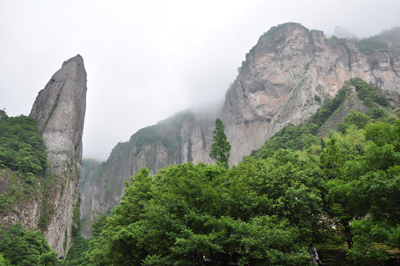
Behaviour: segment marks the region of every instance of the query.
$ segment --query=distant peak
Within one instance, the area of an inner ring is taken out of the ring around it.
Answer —
[[[77,54],[77,55],[63,62],[62,66],[63,66],[69,63],[74,61],[75,62],[83,64],[83,57],[79,54]]]

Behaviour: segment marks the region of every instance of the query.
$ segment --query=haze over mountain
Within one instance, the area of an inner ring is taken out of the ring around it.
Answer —
[[[78,53],[84,57],[88,76],[88,103],[84,139],[84,157],[92,157],[105,160],[116,142],[128,140],[132,133],[146,126],[155,124],[173,114],[196,104],[202,106],[207,102],[223,99],[226,91],[237,74],[237,70],[249,49],[257,42],[259,36],[273,26],[290,21],[298,22],[310,29],[318,29],[331,36],[338,25],[355,34],[359,38],[378,34],[383,30],[399,25],[398,12],[400,5],[399,1],[282,1],[278,2],[262,1],[203,1],[196,3],[185,1],[121,1],[117,2],[73,1],[43,1],[39,3],[28,1],[0,1],[0,33],[3,40],[0,45],[0,108],[6,108],[9,115],[28,114],[38,91],[48,82],[48,75],[58,68],[60,62]]]
[[[308,122],[309,118],[320,110],[323,104],[328,103],[348,81],[356,78],[382,89],[385,98],[391,99],[392,117],[393,111],[399,108],[400,77],[400,27],[396,27],[374,37],[361,40],[340,39],[336,37],[325,38],[322,31],[308,29],[298,23],[289,22],[273,27],[263,34],[246,55],[246,59],[238,69],[238,75],[226,92],[224,102],[216,109],[184,110],[154,125],[143,128],[132,135],[128,141],[118,143],[113,149],[110,156],[91,177],[84,176],[80,186],[81,200],[81,217],[85,221],[89,220],[83,231],[84,236],[90,236],[90,222],[101,213],[106,213],[119,203],[125,192],[125,182],[129,180],[144,167],[148,168],[151,174],[156,174],[158,170],[169,166],[189,162],[194,164],[215,162],[209,155],[212,149],[214,124],[217,117],[224,122],[227,139],[231,145],[229,165],[237,165],[254,150],[258,149],[273,135],[288,124],[300,125]],[[351,110],[367,112],[368,107],[362,103],[356,104],[356,98],[345,101],[346,107],[326,123],[322,122],[320,136],[327,134],[336,127]],[[389,107],[388,100],[380,100],[379,96],[374,95],[383,108],[377,108],[374,112],[385,112],[384,106]],[[324,116],[329,115],[325,109]]]

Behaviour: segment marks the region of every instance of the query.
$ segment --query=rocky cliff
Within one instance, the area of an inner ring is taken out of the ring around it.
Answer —
[[[172,164],[178,164],[186,162],[201,162],[211,163],[212,161],[208,155],[211,151],[212,135],[214,128],[215,120],[221,113],[220,106],[216,109],[211,109],[207,112],[197,113],[192,110],[187,110],[179,113],[153,126],[147,127],[140,130],[130,138],[128,142],[118,143],[113,149],[107,161],[101,164],[96,175],[85,177],[85,182],[84,186],[80,188],[81,192],[81,218],[83,218],[83,225],[82,235],[90,238],[90,225],[94,218],[100,214],[107,213],[113,207],[118,204],[124,192],[126,181],[144,166],[147,166],[152,174],[156,173],[158,169],[165,167]]]
[[[400,39],[400,35],[393,41],[388,41],[388,47],[393,47],[383,52],[377,51],[369,55],[361,52],[355,43],[344,39],[326,39],[321,31],[311,31],[298,24],[290,23],[275,27],[261,37],[256,45],[249,52],[232,87],[228,91],[223,109],[227,135],[232,147],[231,164],[236,164],[246,155],[264,143],[268,138],[285,125],[289,123],[296,125],[308,119],[318,108],[324,99],[332,97],[343,85],[346,80],[358,77],[383,89],[400,92],[400,49],[392,44]]]
[[[50,245],[61,254],[65,255],[68,248],[71,244],[72,229],[73,223],[73,210],[76,206],[79,194],[79,183],[80,171],[82,160],[82,138],[86,106],[87,79],[82,56],[78,55],[62,63],[62,68],[54,74],[44,89],[40,91],[32,108],[30,115],[37,123],[42,134],[47,150],[48,161],[50,165],[49,171],[60,177],[60,188],[54,198],[55,211],[50,220],[46,233],[46,237]]]
[[[187,162],[212,162],[208,155],[211,149],[212,134],[216,117],[220,117],[224,123],[228,139],[232,146],[231,152],[230,165],[238,163],[253,150],[258,148],[277,131],[289,123],[296,125],[307,120],[319,107],[325,99],[333,97],[346,81],[354,77],[359,77],[384,89],[400,92],[400,51],[399,46],[400,36],[399,29],[395,29],[393,34],[382,34],[376,37],[381,47],[370,49],[367,42],[354,42],[344,39],[332,38],[327,40],[321,31],[311,31],[297,23],[288,23],[272,28],[261,36],[257,44],[250,50],[240,68],[238,76],[228,90],[224,104],[211,113],[188,111],[176,115],[154,126],[143,129],[134,134],[128,142],[117,144],[107,161],[101,166],[97,176],[82,189],[82,200],[81,217],[92,217],[98,213],[107,211],[118,203],[124,192],[124,183],[143,166],[147,166],[153,174],[160,168],[172,164]],[[87,228],[83,235],[87,236],[91,234]]]
[[[21,173],[5,170],[0,174],[2,186],[6,192],[11,193],[22,188],[23,192],[11,212],[7,212],[2,219],[2,224],[6,227],[15,222],[21,222],[27,228],[36,230],[40,229],[45,232],[45,236],[52,248],[57,251],[60,257],[65,255],[71,243],[72,232],[75,224],[79,217],[73,217],[74,210],[80,209],[77,205],[79,193],[78,188],[82,156],[82,138],[86,106],[86,73],[82,57],[79,55],[64,62],[61,68],[52,77],[44,89],[40,91],[33,105],[30,115],[37,124],[46,146],[47,159],[49,164],[44,174],[37,174],[34,181],[30,181],[25,184]]]

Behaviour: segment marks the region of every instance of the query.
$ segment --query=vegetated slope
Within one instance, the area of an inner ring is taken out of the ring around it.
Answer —
[[[58,253],[51,249],[41,231],[35,232],[32,230],[27,230],[19,223],[16,224],[12,225],[8,231],[1,236],[0,247],[0,265],[8,266],[9,265],[40,265],[53,266],[60,265],[60,261],[57,259]]]
[[[51,192],[54,190],[47,185],[48,181],[45,177],[46,169],[49,165],[47,163],[47,156],[45,152],[45,147],[43,139],[35,122],[32,118],[24,116],[14,117],[8,117],[4,111],[2,111],[3,115],[0,121],[0,159],[1,175],[0,198],[0,214],[2,217],[2,232],[12,224],[13,220],[23,222],[25,227],[36,229],[38,227],[44,231],[49,221],[49,214],[54,211],[49,204],[49,200],[51,200]],[[39,200],[42,203],[34,209],[29,208],[33,199]],[[23,219],[26,215],[31,219]]]
[[[190,110],[185,110],[153,126],[146,127],[133,134],[128,142],[118,143],[112,151],[110,156],[107,161],[101,164],[96,174],[88,178],[81,190],[82,203],[81,208],[81,217],[86,222],[82,234],[87,237],[91,235],[90,230],[90,226],[96,216],[100,214],[109,213],[110,209],[117,205],[124,193],[126,177],[130,177],[140,170],[143,165],[147,165],[151,173],[155,173],[160,169],[169,165],[178,164],[189,161],[201,161],[212,162],[208,155],[211,150],[212,135],[214,120],[209,117],[216,117],[217,111],[211,111],[206,114],[196,114]]]
[[[170,118],[161,123],[138,132],[137,138],[124,143],[119,143],[114,149],[109,158],[98,174],[98,181],[92,184],[94,189],[82,190],[85,208],[82,212],[83,218],[95,212],[104,212],[116,205],[124,193],[124,183],[143,166],[147,166],[152,173],[158,169],[167,165],[187,162],[191,161],[195,164],[202,162],[208,163],[212,161],[208,156],[210,152],[215,119],[219,117],[224,124],[228,140],[232,147],[229,165],[234,165],[240,162],[242,158],[261,146],[273,135],[289,123],[296,125],[306,122],[311,115],[315,113],[325,100],[333,98],[346,81],[356,77],[360,78],[385,90],[400,92],[400,50],[396,45],[399,38],[395,32],[389,35],[391,40],[382,38],[391,49],[385,50],[377,49],[370,53],[361,52],[354,42],[345,39],[338,41],[324,37],[323,32],[316,30],[310,30],[296,23],[287,23],[272,28],[261,36],[257,44],[250,50],[241,66],[237,77],[226,92],[225,102],[210,114],[193,111],[194,120],[188,119]],[[146,135],[153,136],[162,127],[172,128],[168,132],[153,139],[147,139]],[[178,147],[175,151],[172,147]],[[178,123],[172,121],[183,121]]]
[[[52,248],[57,251],[59,256],[64,256],[72,242],[73,232],[79,225],[79,205],[78,200],[79,194],[78,187],[82,156],[82,137],[86,106],[86,73],[81,55],[77,55],[63,63],[62,67],[52,77],[44,89],[40,91],[34,103],[29,117],[6,118],[2,114],[0,125],[5,123],[7,131],[1,131],[2,136],[0,140],[2,144],[0,153],[1,167],[5,168],[0,172],[1,187],[0,204],[6,207],[1,209],[1,224],[4,230],[19,221],[25,229],[41,230]]]
[[[368,55],[372,54],[376,51],[383,52],[389,52],[395,49],[400,47],[400,27],[395,27],[391,29],[383,31],[383,32],[375,36],[370,37],[359,40],[357,39],[353,40],[361,52]]]
[[[400,109],[400,94],[396,92],[382,90],[374,85],[368,84],[360,78],[354,78],[349,81],[341,88],[333,99],[326,100],[322,106],[309,119],[306,123],[296,126],[289,124],[275,134],[269,139],[259,149],[252,151],[251,156],[257,158],[267,157],[279,149],[287,149],[300,150],[308,148],[312,145],[319,145],[322,138],[335,131],[344,133],[351,125],[355,125],[359,129],[364,128],[367,123],[377,121],[381,121],[392,124],[397,120]]]
[[[28,173],[35,174],[39,173],[43,174],[47,166],[47,157],[45,151],[45,146],[41,135],[38,128],[33,119],[22,115],[18,117],[8,117],[3,110],[3,115],[0,119],[0,139],[1,143],[0,150],[0,167],[4,168],[8,168],[15,171],[20,171],[24,173]]]
[[[248,158],[230,169],[216,165],[200,163],[196,166],[191,162],[160,169],[156,176],[150,176],[147,168],[143,168],[127,185],[126,192],[120,203],[105,223],[95,223],[94,229],[103,228],[101,233],[96,232],[89,245],[79,250],[80,254],[70,259],[77,265],[278,265],[314,265],[313,260],[324,265],[398,265],[400,261],[400,198],[400,120],[383,116],[374,119],[363,113],[353,111],[344,118],[344,133],[333,132],[321,142],[318,153],[308,154],[308,146],[300,152],[289,149],[280,149],[258,159]],[[313,247],[319,254],[320,261],[309,253]],[[378,121],[382,119],[392,124]]]

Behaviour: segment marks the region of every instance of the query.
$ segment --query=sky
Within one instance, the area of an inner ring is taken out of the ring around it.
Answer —
[[[106,160],[112,149],[118,142],[127,141],[138,129],[155,124],[182,110],[195,106],[207,107],[210,103],[223,101],[225,92],[237,76],[237,69],[245,58],[245,54],[255,45],[259,37],[271,27],[287,22],[298,22],[308,28],[321,30],[329,36],[338,25],[360,37],[376,35],[382,31],[400,25],[400,0],[282,0],[278,1],[246,0],[167,0],[116,0],[112,1],[98,0],[0,0],[0,109],[5,109],[9,116],[28,115],[38,93],[61,66],[64,61],[78,54],[83,57],[88,79],[87,105],[83,139],[83,157]]]

